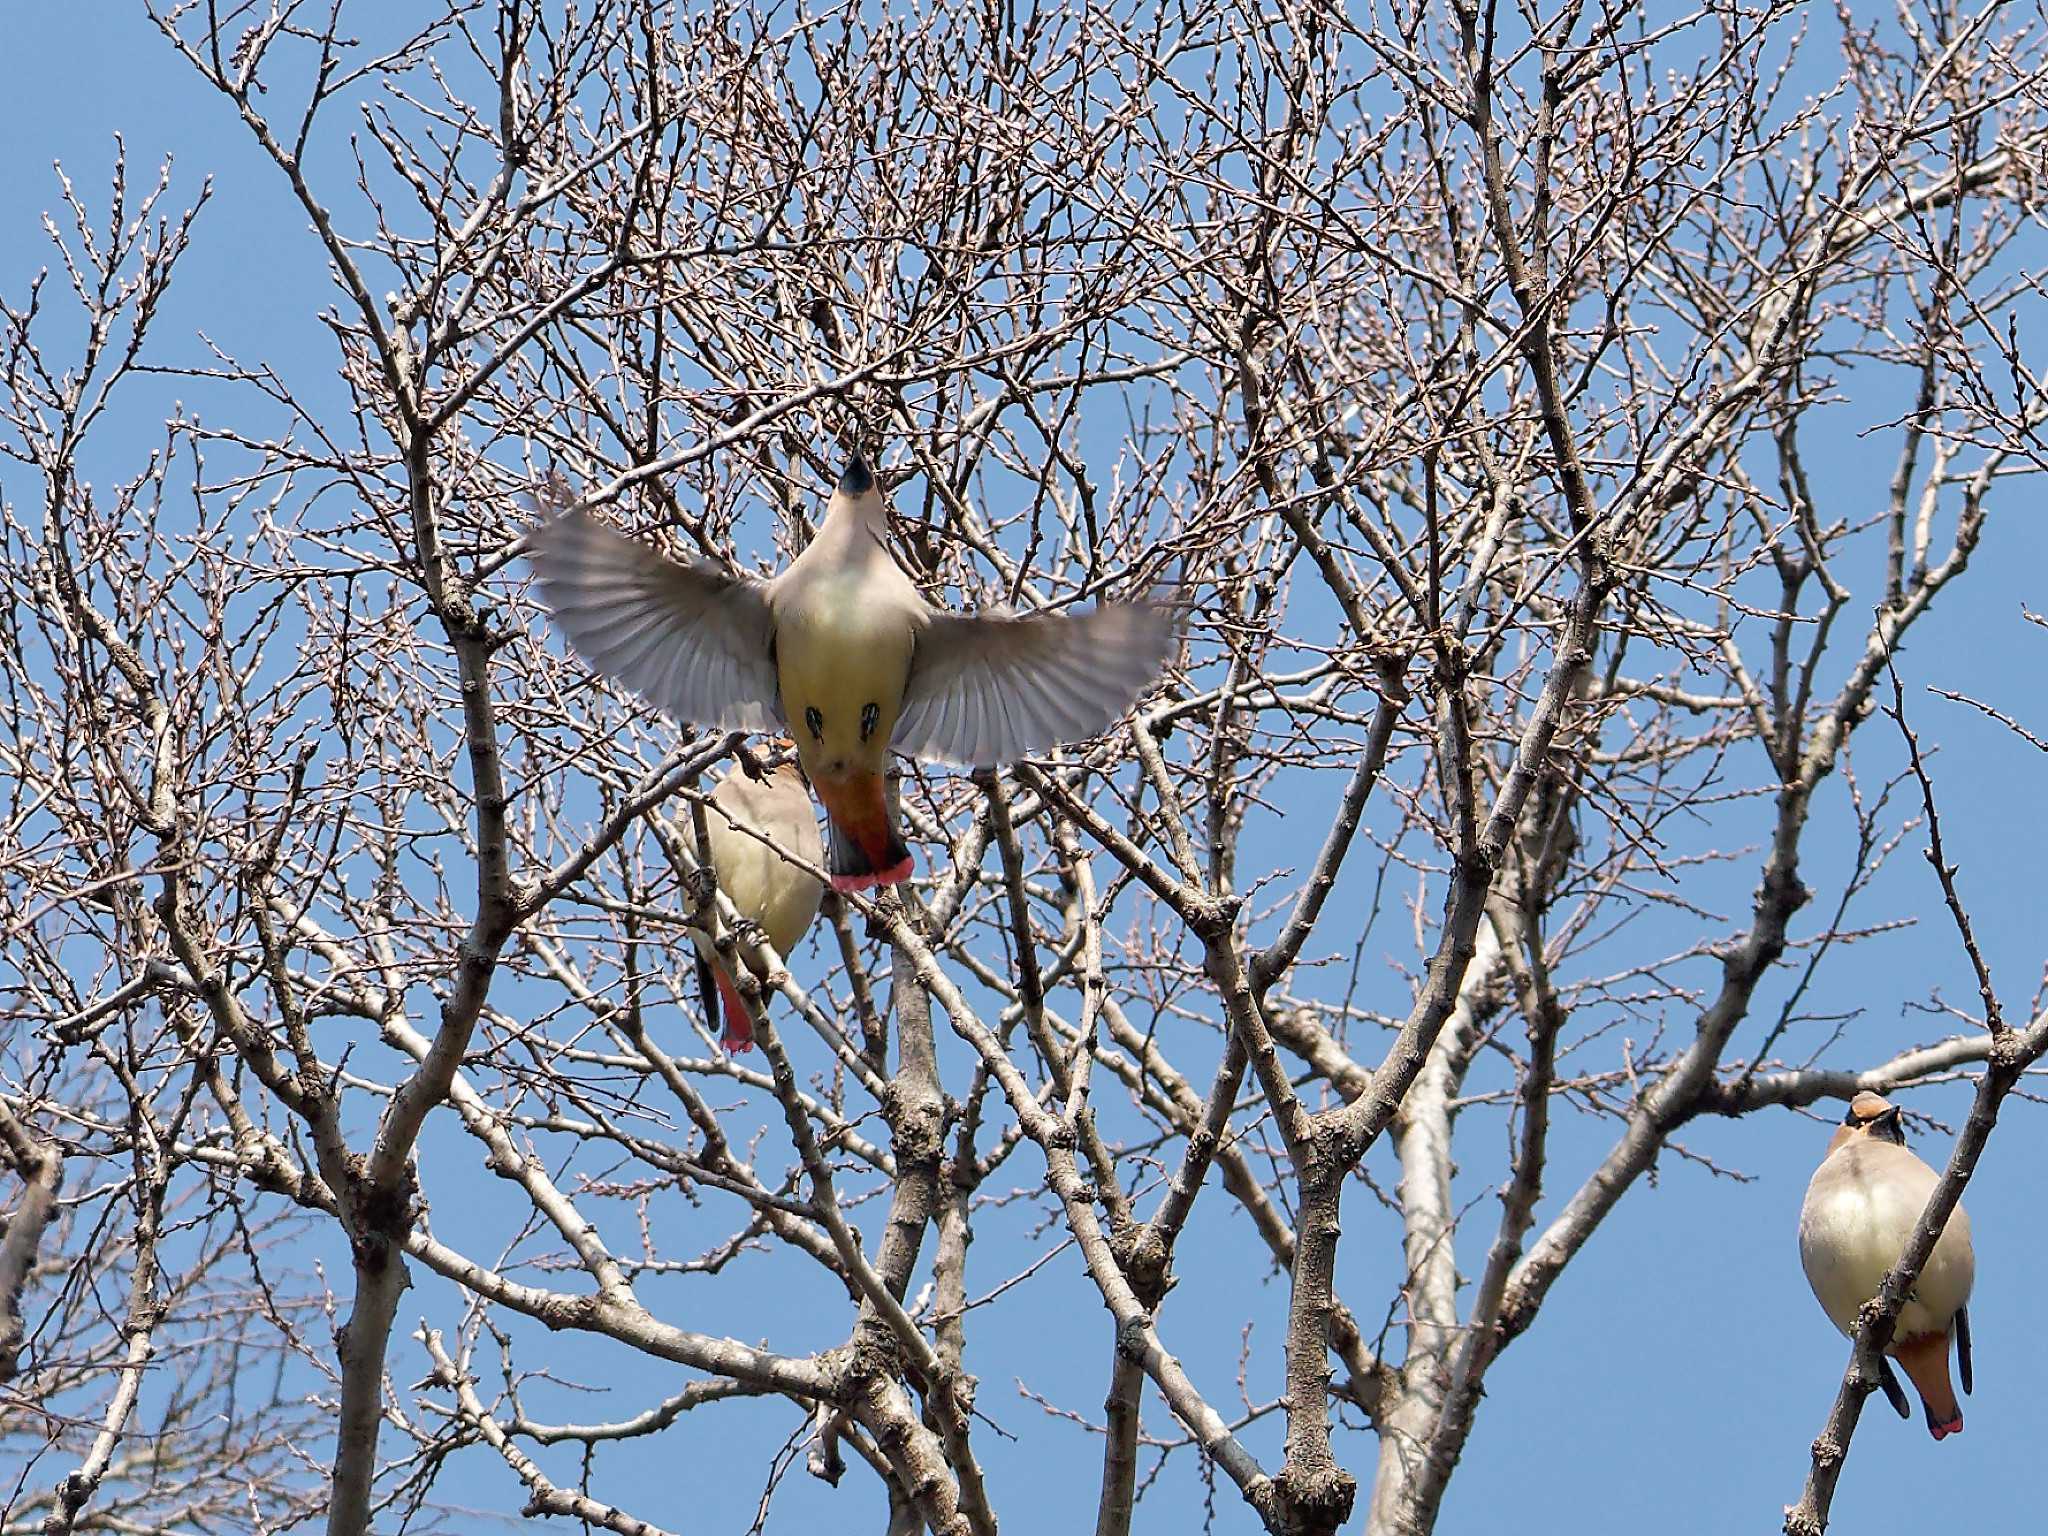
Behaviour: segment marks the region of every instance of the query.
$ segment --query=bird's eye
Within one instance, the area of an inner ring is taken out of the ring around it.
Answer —
[[[814,740],[822,740],[823,717],[820,711],[814,706],[806,707],[804,714],[805,723]]]
[[[869,702],[863,705],[860,718],[860,737],[864,742],[870,738],[879,720],[879,708],[877,703]]]

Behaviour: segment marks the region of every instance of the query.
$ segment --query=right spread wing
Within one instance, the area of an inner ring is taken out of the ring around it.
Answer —
[[[776,674],[771,657],[773,625],[764,582],[733,574],[709,562],[679,563],[573,509],[555,517],[534,532],[529,546],[545,599],[558,626],[584,661],[680,720],[717,729],[770,730],[781,725]]]
[[[892,745],[904,754],[972,765],[997,765],[1066,742],[1085,740],[1109,726],[1156,677],[1175,639],[1176,615],[1167,604],[1108,604],[1086,613],[937,614],[922,628]]]

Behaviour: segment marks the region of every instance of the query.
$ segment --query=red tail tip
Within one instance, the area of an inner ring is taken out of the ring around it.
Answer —
[[[1930,1429],[1933,1437],[1938,1441],[1951,1434],[1960,1434],[1963,1429],[1963,1418],[1959,1413],[1954,1419],[1945,1424],[1930,1424]]]
[[[845,875],[835,873],[830,876],[830,883],[835,890],[842,892],[855,892],[873,887],[882,887],[900,883],[908,879],[913,870],[913,860],[907,854],[902,860],[884,870]]]
[[[746,1054],[754,1047],[752,1022],[743,1000],[729,978],[721,970],[716,972],[716,984],[721,998],[725,1028],[720,1044],[733,1055]]]

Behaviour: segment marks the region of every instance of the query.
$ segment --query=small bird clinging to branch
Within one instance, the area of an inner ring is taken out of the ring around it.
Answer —
[[[1877,1295],[1887,1271],[1898,1261],[1938,1182],[1937,1172],[1906,1148],[1899,1110],[1874,1092],[1858,1092],[1807,1189],[1799,1223],[1801,1261],[1816,1297],[1838,1329],[1853,1339],[1861,1307]],[[1958,1203],[1902,1307],[1887,1353],[1903,1365],[1922,1401],[1929,1430],[1937,1440],[1963,1429],[1962,1415],[1949,1375],[1949,1341],[1955,1340],[1962,1391],[1971,1392],[1973,1373],[1967,1304],[1975,1274],[1969,1217]],[[1888,1364],[1881,1362],[1885,1394],[1902,1418],[1910,1415],[1905,1396]]]
[[[714,789],[704,822],[712,865],[718,884],[740,916],[760,926],[777,955],[785,959],[810,926],[820,907],[823,883],[777,851],[786,850],[814,867],[822,862],[823,848],[809,796],[794,765],[786,762],[771,769],[757,783],[743,765],[728,773]],[[725,1025],[721,1043],[731,1052],[743,1053],[753,1048],[752,1018],[709,937],[692,928],[690,936],[698,952],[700,977],[708,981],[706,1007],[713,988],[721,1001]]]
[[[858,455],[847,463],[816,538],[786,570],[765,582],[706,561],[676,562],[572,509],[535,531],[531,551],[554,619],[586,661],[683,721],[728,729],[787,730],[831,825],[829,874],[840,891],[892,884],[909,877],[912,862],[885,800],[883,774],[888,751],[970,765],[993,765],[1095,734],[1111,724],[1156,675],[1174,638],[1175,618],[1165,605],[1103,603],[1090,613],[958,614],[932,609],[887,552],[888,514],[869,466]]]

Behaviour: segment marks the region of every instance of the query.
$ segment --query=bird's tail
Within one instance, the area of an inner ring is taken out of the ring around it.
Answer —
[[[883,778],[878,774],[866,774],[835,782],[813,781],[829,818],[828,869],[833,889],[845,892],[895,884],[907,879],[913,869],[911,855],[898,834],[889,813]]]
[[[1946,1332],[1919,1335],[1894,1344],[1891,1351],[1912,1381],[1921,1398],[1930,1434],[1938,1440],[1963,1429],[1963,1416],[1950,1379],[1949,1364],[1950,1335]]]
[[[700,952],[697,965],[699,980],[707,1012],[711,1009],[714,992],[724,1020],[724,1028],[721,1043],[730,1054],[743,1054],[753,1049],[753,1024],[745,1003],[723,968]]]

